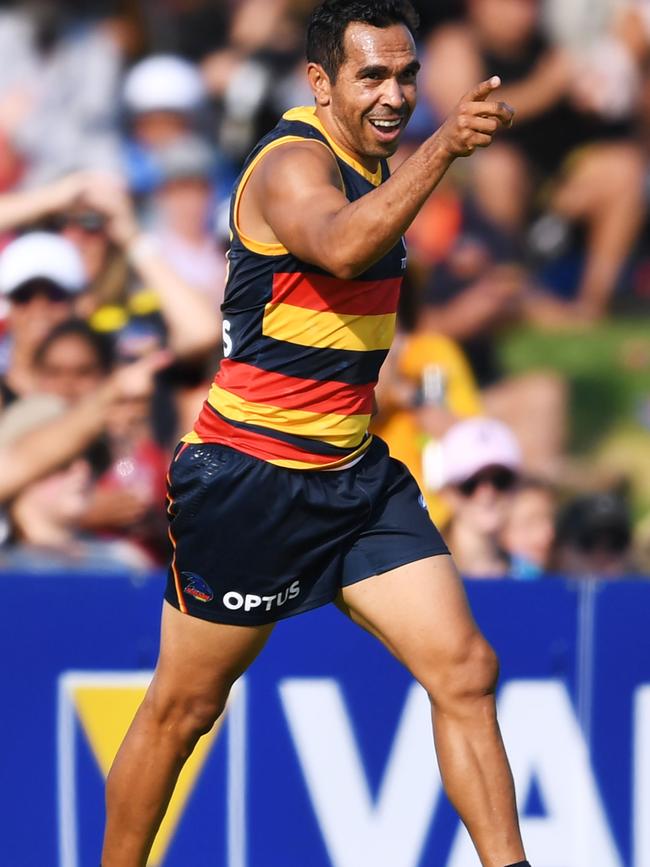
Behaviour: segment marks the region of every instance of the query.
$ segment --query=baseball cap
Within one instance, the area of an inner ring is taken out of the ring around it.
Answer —
[[[65,238],[53,233],[43,232],[30,232],[11,242],[0,254],[0,294],[9,295],[27,282],[36,279],[48,280],[72,294],[82,291],[86,284],[86,275],[82,259],[75,246]]]
[[[127,74],[124,85],[124,99],[127,109],[133,113],[143,113],[155,111],[192,112],[200,106],[205,96],[205,88],[199,71],[192,63],[174,55],[154,55],[139,62]]]
[[[519,470],[522,462],[521,450],[516,438],[508,426],[495,419],[476,417],[461,421],[450,428],[441,440],[442,464],[442,485],[454,485],[466,481],[481,471],[489,467],[503,467],[515,472]]]

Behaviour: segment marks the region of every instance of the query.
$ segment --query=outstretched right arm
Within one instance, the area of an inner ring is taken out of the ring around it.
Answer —
[[[383,184],[353,203],[347,200],[336,177],[333,158],[325,148],[303,142],[274,149],[262,162],[251,178],[244,195],[250,196],[247,211],[257,213],[276,239],[300,259],[315,264],[346,280],[364,272],[396,244],[456,157],[471,155],[476,148],[489,146],[497,129],[510,125],[514,112],[507,104],[487,99],[500,83],[499,78],[492,78],[468,92],[440,128]]]

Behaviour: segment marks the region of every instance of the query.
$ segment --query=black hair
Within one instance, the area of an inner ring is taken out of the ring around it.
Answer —
[[[113,344],[110,338],[96,331],[85,320],[73,318],[62,322],[55,326],[45,337],[36,350],[34,357],[34,362],[37,367],[41,367],[50,348],[60,339],[64,339],[71,336],[80,339],[88,345],[96,356],[99,365],[103,373],[107,374],[112,371],[115,360],[115,356]]]
[[[308,62],[318,63],[322,66],[332,82],[336,81],[337,74],[345,58],[344,45],[344,35],[349,24],[359,22],[380,28],[385,28],[395,24],[404,24],[414,35],[419,25],[419,16],[409,0],[326,0],[314,10],[308,25],[306,54]]]

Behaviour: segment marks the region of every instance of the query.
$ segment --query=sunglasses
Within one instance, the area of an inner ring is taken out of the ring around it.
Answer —
[[[53,230],[60,231],[72,226],[80,229],[90,234],[96,234],[104,231],[106,227],[106,218],[102,214],[91,211],[74,214],[61,214],[52,221]]]
[[[49,301],[58,303],[68,301],[70,297],[69,293],[61,287],[52,283],[39,281],[24,285],[13,292],[9,296],[11,303],[19,306],[23,306],[28,304],[38,297],[45,297]]]
[[[457,485],[458,489],[464,497],[471,497],[481,485],[487,484],[493,487],[497,492],[505,492],[513,489],[517,480],[517,475],[512,470],[505,468],[496,468],[478,472],[473,476]]]

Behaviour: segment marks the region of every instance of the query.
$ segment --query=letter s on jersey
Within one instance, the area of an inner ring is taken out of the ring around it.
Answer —
[[[223,353],[225,359],[231,355],[233,347],[232,339],[230,335],[231,324],[229,320],[224,319],[222,325]]]

